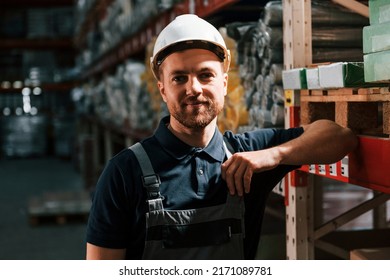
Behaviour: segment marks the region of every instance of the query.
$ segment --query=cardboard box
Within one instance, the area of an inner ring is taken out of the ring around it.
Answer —
[[[386,50],[390,50],[390,22],[386,23],[368,26],[363,27],[363,53],[365,54],[382,51]]]

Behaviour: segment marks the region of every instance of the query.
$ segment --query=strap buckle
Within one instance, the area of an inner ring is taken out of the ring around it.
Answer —
[[[143,185],[146,189],[147,190],[147,194],[148,200],[152,199],[163,198],[160,193],[160,189],[159,187],[161,183],[160,177],[156,174],[152,174],[154,175],[150,175],[144,176],[142,177]]]

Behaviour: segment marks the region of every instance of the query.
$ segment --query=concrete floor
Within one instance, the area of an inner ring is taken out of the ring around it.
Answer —
[[[82,190],[83,186],[81,176],[75,169],[70,161],[53,158],[38,158],[34,159],[0,159],[0,259],[5,260],[70,260],[85,259],[85,221],[80,221],[61,225],[53,223],[42,223],[35,226],[30,225],[27,212],[28,202],[32,196],[40,195],[46,192],[69,191],[75,191]]]

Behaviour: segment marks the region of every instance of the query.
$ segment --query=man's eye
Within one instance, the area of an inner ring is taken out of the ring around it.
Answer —
[[[199,75],[200,77],[200,79],[204,80],[211,79],[213,75],[210,73],[203,73]]]
[[[187,81],[187,77],[185,76],[175,76],[174,78],[173,76],[173,81],[177,82],[178,83],[182,83]]]

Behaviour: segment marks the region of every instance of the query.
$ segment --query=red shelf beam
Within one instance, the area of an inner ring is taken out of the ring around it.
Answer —
[[[349,172],[350,177],[349,182],[353,184],[360,185],[368,188],[386,193],[390,193],[390,138],[362,137],[359,137],[360,143],[358,150],[350,155]]]
[[[326,177],[332,179],[360,186],[385,193],[390,193],[390,138],[384,138],[365,136],[359,136],[359,146],[356,151],[348,155],[348,157],[332,165],[319,165],[303,166],[300,170],[310,173]]]

